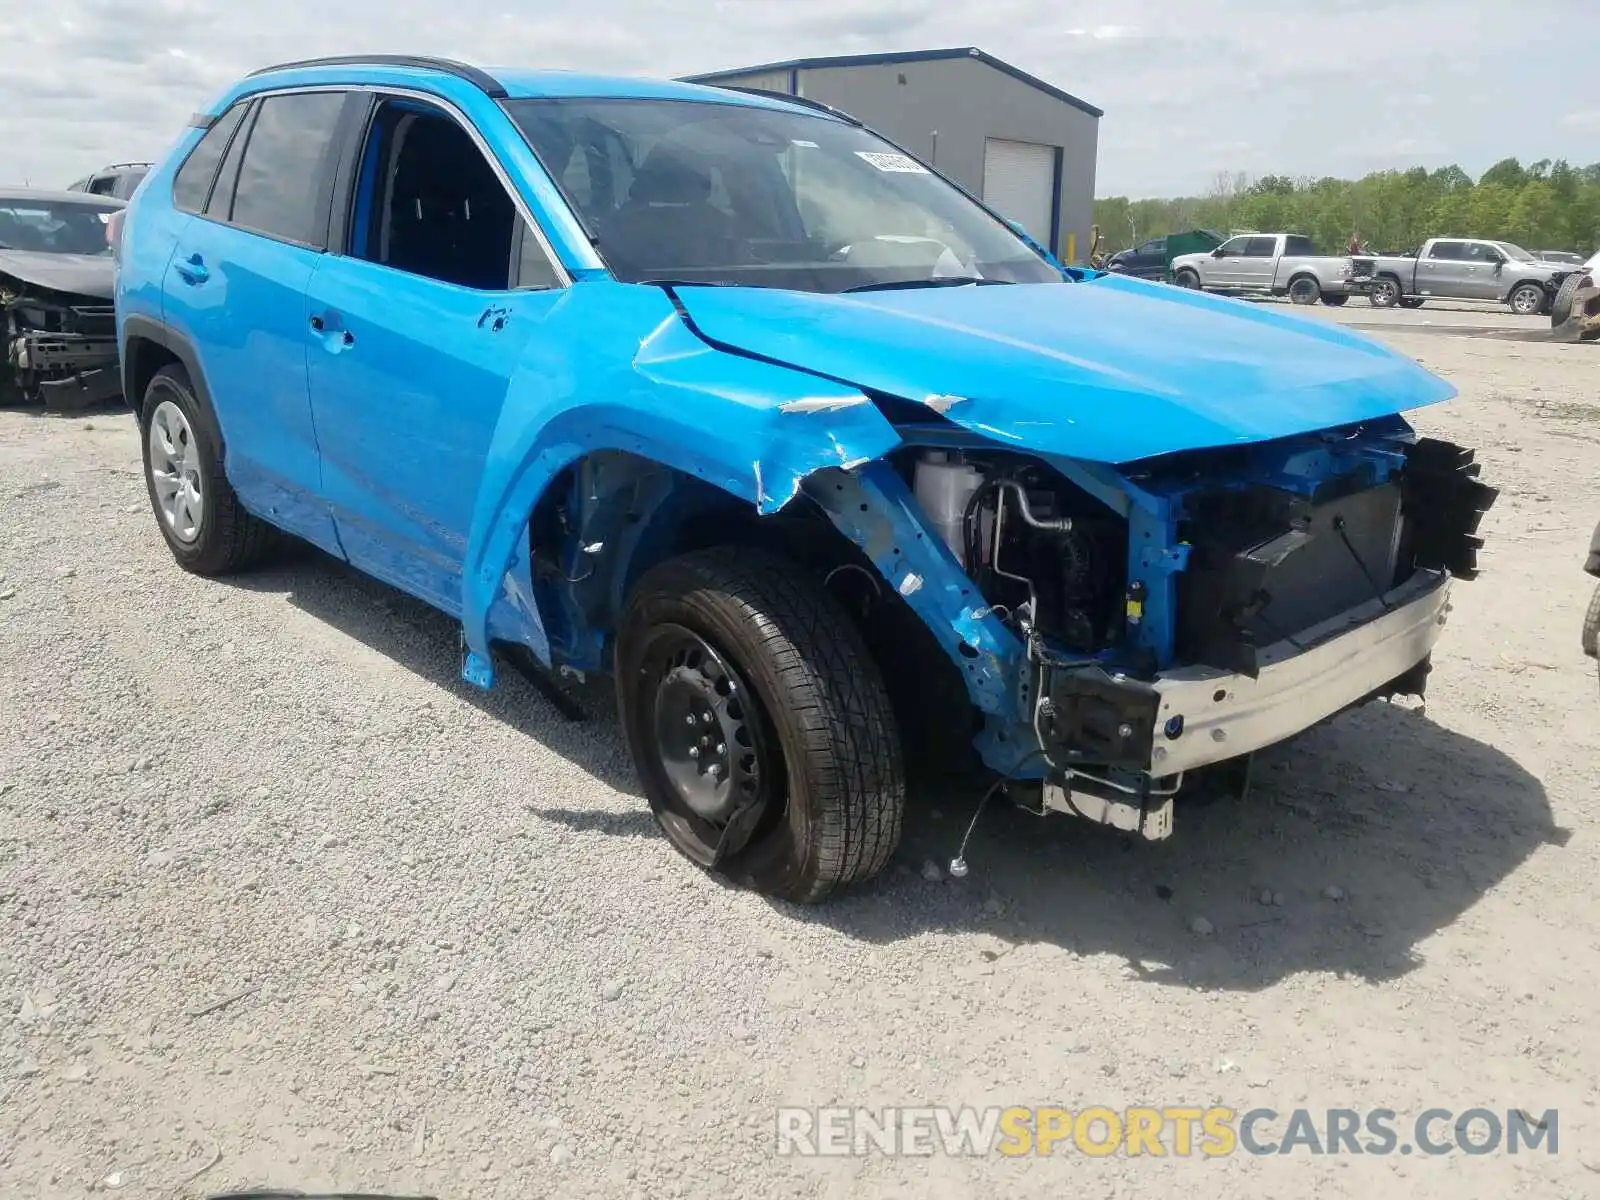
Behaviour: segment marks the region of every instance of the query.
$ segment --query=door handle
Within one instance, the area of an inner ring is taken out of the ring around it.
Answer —
[[[328,352],[336,354],[355,345],[355,336],[348,330],[343,328],[337,314],[317,314],[309,317],[310,328],[319,338]]]
[[[209,271],[204,262],[202,255],[198,253],[194,253],[184,260],[175,263],[175,269],[181,278],[190,285],[196,285],[206,282],[209,278]]]

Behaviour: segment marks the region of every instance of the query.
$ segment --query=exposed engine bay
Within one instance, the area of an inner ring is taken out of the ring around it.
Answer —
[[[1417,439],[1398,421],[1265,445],[1184,453],[1112,471],[998,451],[922,450],[909,470],[918,504],[989,606],[1027,648],[1019,712],[1037,740],[1039,760],[1017,777],[1040,777],[1043,805],[1158,838],[1171,830],[1171,801],[1187,771],[1242,756],[1371,698],[1424,693],[1432,642],[1447,610],[1447,580],[1475,575],[1479,523],[1498,493],[1479,481],[1471,453],[1444,442]],[[1319,675],[1342,672],[1346,693],[1329,712],[1325,696],[1309,699]],[[1363,668],[1370,677],[1349,673],[1341,639],[1377,644]]]
[[[0,387],[11,391],[12,401],[39,405],[58,410],[78,409],[114,399],[121,392],[113,306],[109,299],[59,292],[0,274],[0,312],[4,315],[7,379],[0,379]]]

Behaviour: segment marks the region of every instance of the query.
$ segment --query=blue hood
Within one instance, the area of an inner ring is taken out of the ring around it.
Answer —
[[[1406,356],[1335,324],[1159,284],[1109,275],[1078,283],[921,289],[830,295],[743,288],[680,287],[676,293],[697,330],[714,343],[839,380],[859,388],[919,401],[976,434],[1032,451],[1117,464],[1175,451],[1262,441],[1391,415],[1450,399],[1456,390]]]

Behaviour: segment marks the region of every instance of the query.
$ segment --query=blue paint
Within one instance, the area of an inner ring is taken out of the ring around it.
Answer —
[[[1000,445],[1103,463],[1122,463],[1186,449],[1245,444],[1384,417],[1451,398],[1455,389],[1408,358],[1345,328],[1257,305],[1105,274],[1081,284],[947,288],[830,295],[727,288],[683,290],[683,303],[700,330],[722,343],[885,393],[918,400],[934,395],[965,397],[942,415]]]
[[[678,530],[708,511],[772,516],[804,494],[859,549],[937,638],[986,723],[977,745],[990,766],[1011,770],[1030,741],[1034,665],[1020,636],[994,613],[923,515],[889,454],[909,445],[1017,451],[1046,463],[1128,521],[1128,585],[1139,592],[1121,645],[1103,655],[1108,666],[1171,663],[1187,501],[1197,488],[1262,484],[1308,495],[1332,478],[1388,479],[1412,435],[1399,413],[1449,398],[1454,390],[1412,362],[1353,332],[1270,309],[1092,272],[1064,269],[1059,283],[818,295],[749,288],[656,287],[615,282],[579,220],[499,104],[469,80],[420,66],[327,64],[257,75],[229,90],[211,110],[268,87],[361,85],[421,92],[458,111],[477,131],[548,240],[565,276],[551,290],[472,290],[174,213],[171,178],[201,130],[190,130],[147,179],[127,214],[118,287],[119,328],[134,314],[193,347],[228,446],[226,473],[248,509],[461,619],[464,679],[486,689],[495,681],[492,641],[518,642],[545,664],[602,670],[628,586],[671,549]],[[549,72],[495,72],[509,97],[620,96],[785,108],[784,101],[682,84]],[[378,165],[370,153],[357,173],[355,230],[366,231]],[[1220,448],[1206,472],[1173,473],[1161,455]],[[198,255],[208,278],[191,284],[172,269]],[[559,499],[559,533],[531,521]]]

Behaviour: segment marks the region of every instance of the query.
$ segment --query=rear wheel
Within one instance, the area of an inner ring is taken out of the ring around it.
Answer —
[[[1523,283],[1512,289],[1507,298],[1507,303],[1511,310],[1519,315],[1537,315],[1544,310],[1549,301],[1548,295],[1543,287],[1533,283]]]
[[[653,813],[671,843],[694,863],[766,894],[796,902],[815,902],[882,869],[899,840],[905,789],[900,741],[886,689],[862,638],[833,597],[785,560],[754,549],[725,547],[690,554],[658,565],[641,579],[631,596],[616,639],[616,678],[623,729]]]
[[[1296,277],[1289,282],[1288,295],[1292,303],[1302,305],[1308,305],[1316,303],[1321,298],[1321,290],[1318,282],[1314,277],[1302,275]]]
[[[1386,308],[1393,307],[1402,300],[1403,296],[1398,279],[1392,276],[1382,276],[1375,281],[1369,294],[1369,303],[1375,308]]]
[[[255,564],[277,544],[277,531],[243,509],[225,475],[220,433],[209,407],[197,396],[184,368],[174,364],[159,369],[146,389],[142,408],[143,456],[147,490],[161,533],[176,561],[186,569],[202,575],[223,575]]]

